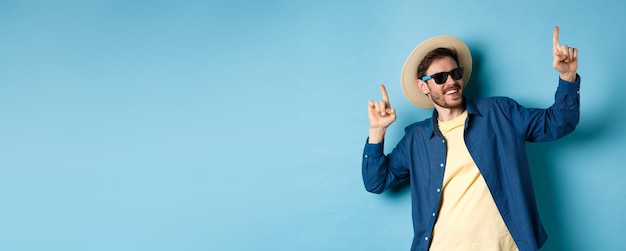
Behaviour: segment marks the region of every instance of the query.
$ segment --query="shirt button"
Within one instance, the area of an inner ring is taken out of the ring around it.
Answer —
[[[434,213],[432,213],[433,218],[436,214]]]
[[[368,155],[364,155],[365,159],[366,158],[370,157]]]
[[[438,188],[436,191],[439,193],[441,190]]]
[[[429,237],[425,237],[425,240],[428,241]]]
[[[442,163],[441,162],[440,167],[444,167],[444,164]]]
[[[441,140],[443,141],[441,142],[445,144],[445,140]]]

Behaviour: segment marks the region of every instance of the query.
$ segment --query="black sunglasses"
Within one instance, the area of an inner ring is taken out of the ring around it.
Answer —
[[[442,84],[446,82],[448,78],[448,74],[449,75],[451,76],[453,80],[458,80],[462,78],[463,76],[463,72],[464,68],[463,67],[459,67],[455,69],[454,69],[449,72],[441,72],[433,74],[434,75],[426,76],[422,77],[421,80],[426,81],[432,79],[434,79],[435,83],[438,84]]]

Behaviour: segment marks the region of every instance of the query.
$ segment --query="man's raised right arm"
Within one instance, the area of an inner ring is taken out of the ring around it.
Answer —
[[[396,119],[395,109],[391,108],[385,86],[381,84],[380,87],[383,100],[376,102],[368,100],[368,114],[370,123],[369,136],[363,152],[362,169],[363,179],[366,190],[373,193],[381,193],[397,182],[405,175],[405,171],[395,170],[391,158],[383,154],[384,137],[387,129]]]

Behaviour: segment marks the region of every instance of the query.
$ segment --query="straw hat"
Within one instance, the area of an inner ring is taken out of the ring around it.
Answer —
[[[434,106],[431,99],[419,90],[417,83],[417,68],[420,63],[428,53],[437,48],[447,48],[455,50],[458,53],[459,67],[464,67],[463,82],[464,87],[468,83],[472,70],[472,60],[470,51],[464,42],[457,38],[452,36],[436,36],[424,41],[415,48],[408,57],[403,67],[401,75],[401,85],[404,94],[409,101],[416,106],[423,108],[433,108]]]

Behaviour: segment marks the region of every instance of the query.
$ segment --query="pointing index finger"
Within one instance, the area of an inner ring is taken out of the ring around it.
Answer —
[[[559,47],[559,27],[557,26],[555,26],[553,33],[553,47],[555,48]]]
[[[383,101],[388,105],[390,104],[389,101],[388,95],[385,87],[384,84],[381,84],[380,87],[382,95]]]

